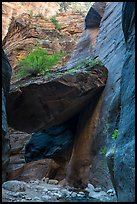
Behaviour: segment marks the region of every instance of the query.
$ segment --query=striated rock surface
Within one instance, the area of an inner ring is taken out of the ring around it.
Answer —
[[[96,39],[99,31],[99,26],[105,9],[106,3],[104,2],[95,2],[91,8],[89,10],[85,18],[85,29],[82,33],[79,39],[76,44],[75,48],[72,53],[70,60],[67,63],[65,67],[67,69],[71,68],[77,64],[79,62],[86,59],[87,58],[93,59],[95,56],[93,51],[96,43]]]
[[[134,19],[134,15],[133,6],[127,4],[125,11],[122,11],[123,3],[118,3],[116,2],[107,4],[103,18],[100,27],[99,35],[97,39],[96,48],[95,47],[96,53],[103,62],[108,69],[109,70],[107,83],[103,95],[104,99],[101,108],[100,117],[97,129],[96,139],[93,151],[101,149],[101,146],[106,148],[107,152],[106,154],[109,168],[113,184],[117,193],[118,201],[129,201],[134,202]],[[100,161],[99,156],[97,156],[95,161],[92,165],[91,171],[94,172],[93,170],[96,166],[97,161]],[[116,128],[118,131],[117,139],[113,139],[112,136]],[[99,155],[99,151],[95,153]],[[127,12],[129,7],[130,12]],[[126,136],[128,132],[129,137]],[[130,75],[130,81],[128,80]],[[107,141],[107,144],[104,142]]]
[[[61,66],[63,65],[69,60],[71,53],[75,46],[77,40],[84,27],[83,22],[84,17],[80,14],[58,14],[56,17],[57,20],[62,29],[60,30],[56,29],[55,26],[51,20],[49,19],[44,18],[40,16],[31,16],[28,14],[22,14],[12,19],[9,29],[7,34],[3,40],[3,46],[11,64],[13,68],[13,70],[18,68],[18,64],[19,60],[23,58],[28,52],[31,49],[29,48],[33,48],[37,45],[47,50],[49,54],[53,54],[54,52],[58,52],[61,50],[63,51],[64,55],[59,65]],[[13,71],[13,76],[11,77],[14,77],[14,73]]]
[[[21,167],[25,164],[25,145],[27,141],[28,141],[31,136],[31,135],[26,133],[26,132],[17,131],[13,130],[15,129],[9,128],[10,142],[10,162],[8,168],[8,173],[17,169]]]
[[[107,78],[107,70],[104,66],[96,65],[92,68],[89,64],[85,69],[81,70],[74,70],[70,70],[64,73],[60,72],[61,76],[58,76],[57,73],[53,74],[48,77],[44,76],[35,78],[21,79],[23,80],[17,82],[12,85],[10,94],[8,95],[7,104],[8,122],[11,127],[19,130],[28,132],[29,133],[39,131],[61,123],[70,118],[79,112],[89,101],[92,97],[103,89],[105,85]]]
[[[96,178],[100,178],[101,172],[108,171],[106,165],[104,169],[102,164],[106,162],[105,157],[107,150],[107,158],[110,158],[114,156],[113,153],[115,150],[115,140],[111,138],[115,129],[118,129],[118,125],[120,109],[120,89],[121,71],[123,66],[125,53],[126,51],[124,42],[124,38],[122,28],[122,21],[121,16],[122,12],[122,3],[109,3],[106,7],[105,12],[100,25],[100,29],[95,48],[95,55],[99,56],[99,59],[103,61],[103,63],[107,66],[109,71],[106,86],[102,95],[102,104],[100,109],[100,113],[99,120],[97,126],[97,130],[93,147],[92,152],[91,150],[94,159],[93,160],[91,171],[91,177],[93,181],[95,177]],[[102,182],[97,179],[94,184],[100,182],[104,185],[108,182],[104,179]],[[113,174],[113,165],[111,168],[112,178],[114,177]],[[105,144],[107,140],[107,145]],[[102,159],[100,158],[102,155]],[[108,164],[110,160],[109,159]],[[114,181],[113,184],[114,186]]]
[[[12,69],[8,59],[2,47],[2,182],[6,181],[7,177],[7,173],[9,161],[9,153],[10,149],[9,138],[8,128],[7,119],[6,105],[7,101],[6,102],[7,95],[9,91],[10,87],[10,82]]]
[[[135,202],[135,2],[124,2],[122,10],[122,18],[123,32],[125,37],[126,49],[126,54],[124,60],[124,64],[122,69],[121,78],[121,111],[120,115],[119,128],[118,127],[119,132],[117,138],[116,144],[117,146],[114,159],[114,176],[116,189],[119,202],[127,201],[131,202]]]
[[[8,31],[8,28],[11,21],[12,17],[15,17],[23,13],[30,13],[32,15],[41,15],[47,17],[48,17],[56,15],[60,8],[59,4],[56,2],[35,2],[37,3],[31,2],[2,2],[2,37],[3,39]]]

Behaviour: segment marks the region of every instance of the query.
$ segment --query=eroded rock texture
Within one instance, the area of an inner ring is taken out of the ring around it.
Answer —
[[[48,78],[44,77],[32,78],[24,79],[19,82],[13,84],[8,100],[9,101],[7,109],[8,111],[8,119],[11,126],[22,131],[33,132],[41,130],[47,130],[52,126],[61,124],[80,112],[80,116],[76,125],[76,131],[75,142],[67,173],[67,181],[72,185],[76,187],[85,187],[89,180],[89,175],[91,159],[90,152],[95,133],[96,122],[99,116],[98,112],[100,106],[100,102],[94,112],[95,108],[100,95],[105,85],[107,78],[107,71],[104,66],[96,65],[92,67],[86,65],[86,67],[81,67],[78,71],[76,68],[78,63],[86,59],[93,59],[92,52],[92,39],[91,30],[87,30],[82,33],[80,41],[78,43],[70,61],[60,72],[56,72]],[[65,165],[61,162],[61,168]],[[46,141],[43,145],[47,146]]]
[[[85,71],[80,70],[75,72],[69,73],[65,72],[58,76],[57,73],[52,75],[48,78],[44,77],[39,77],[32,79],[25,79],[17,82],[11,87],[11,91],[7,99],[7,105],[8,119],[9,125],[13,128],[30,133],[39,131],[61,123],[70,118],[79,112],[89,101],[92,97],[104,88],[107,78],[107,70],[104,66],[97,65],[93,67],[88,66]]]
[[[100,30],[96,46],[96,53],[108,68],[109,71],[107,83],[104,92],[104,98],[101,109],[100,117],[97,129],[96,141],[94,145],[95,149],[100,149],[99,147],[104,144],[107,136],[107,154],[108,164],[112,178],[113,184],[117,192],[118,201],[134,201],[134,10],[134,6],[132,3],[127,5],[122,3],[109,3],[106,8],[100,27]],[[117,128],[118,130],[118,135],[116,140],[112,139],[112,135]],[[130,137],[126,137],[127,134]],[[94,162],[96,163],[98,159]]]
[[[6,104],[6,98],[9,91],[10,85],[11,71],[11,67],[5,53],[4,52],[2,48],[2,182],[6,181],[7,177],[7,170],[9,162],[9,153],[10,149],[9,140],[8,128],[7,121]]]
[[[37,2],[36,4],[32,2],[2,2],[2,38],[4,38],[8,31],[9,25],[11,21],[12,17],[15,17],[23,13],[30,13],[32,15],[39,15],[43,16],[48,17],[56,15],[60,7],[58,3],[56,2]]]
[[[62,59],[57,68],[65,64],[69,60],[71,53],[75,47],[76,42],[84,28],[84,17],[80,14],[58,14],[56,17],[58,24],[61,28],[61,30],[56,29],[55,24],[49,19],[45,18],[41,16],[32,16],[26,13],[24,13],[12,19],[9,28],[8,32],[3,40],[3,45],[6,53],[12,66],[13,70],[18,69],[19,60],[23,58],[24,56],[28,54],[29,50],[37,45],[47,50],[49,54],[53,54],[54,52],[58,52],[62,50],[64,55]],[[12,79],[14,76],[14,71],[13,73]]]
[[[121,109],[119,125],[119,132],[118,137],[116,143],[117,147],[114,159],[114,175],[116,188],[118,199],[118,201],[126,201],[135,202],[135,2],[124,2],[122,12],[122,19],[123,31],[125,38],[126,50],[126,54],[124,60],[124,64],[122,69],[121,78]]]

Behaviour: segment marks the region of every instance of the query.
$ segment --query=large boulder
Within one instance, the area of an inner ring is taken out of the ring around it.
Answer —
[[[8,172],[8,180],[12,180],[29,181],[39,179],[39,180],[45,177],[60,180],[64,179],[65,175],[65,172],[63,168],[58,164],[54,161],[51,159],[40,159],[42,160],[33,161],[25,164],[21,167],[15,170]]]
[[[23,79],[15,83],[11,86],[11,90],[8,96],[7,101],[7,109],[9,126],[16,129],[30,133],[40,131],[61,123],[69,119],[73,116],[77,114],[94,96],[104,88],[107,78],[107,69],[101,65],[97,64],[94,66],[87,65],[84,67],[77,70],[74,68],[63,73],[62,71],[52,74],[48,77],[49,76],[43,76],[35,78],[29,78]]]

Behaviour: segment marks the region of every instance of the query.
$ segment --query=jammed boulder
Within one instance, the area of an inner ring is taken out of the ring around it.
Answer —
[[[84,68],[67,70],[63,73],[62,69],[60,72],[54,73],[49,76],[40,76],[36,78],[29,78],[23,79],[13,84],[12,84],[10,93],[7,99],[7,110],[9,126],[16,129],[30,133],[40,131],[61,123],[67,120],[78,113],[82,108],[92,100],[93,96],[102,90],[105,86],[107,78],[107,69],[103,65],[97,64],[93,66],[87,63]]]

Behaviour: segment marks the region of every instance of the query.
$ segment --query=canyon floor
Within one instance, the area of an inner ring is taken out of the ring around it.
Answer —
[[[44,179],[40,180],[33,180],[28,182],[24,182],[15,180],[5,182],[3,185],[2,191],[2,195],[3,199],[2,202],[116,202],[116,198],[115,194],[114,189],[110,189],[106,192],[102,191],[101,188],[94,188],[93,184],[88,184],[88,187],[84,189],[80,189],[72,188],[67,186],[63,186],[59,184],[58,184],[57,180],[51,180]]]

